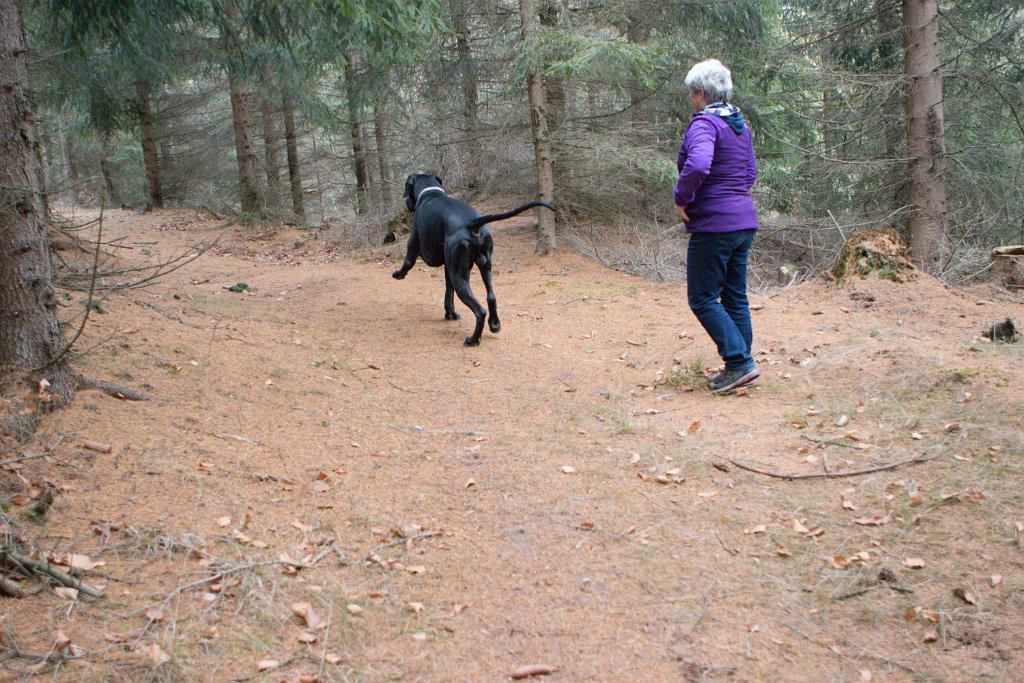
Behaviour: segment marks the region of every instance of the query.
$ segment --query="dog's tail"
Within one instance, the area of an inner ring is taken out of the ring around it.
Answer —
[[[544,201],[533,201],[528,203],[507,212],[482,216],[471,221],[466,227],[470,230],[477,230],[484,225],[490,222],[498,221],[507,219],[519,214],[531,208],[542,206],[556,212],[559,211],[554,205]]]

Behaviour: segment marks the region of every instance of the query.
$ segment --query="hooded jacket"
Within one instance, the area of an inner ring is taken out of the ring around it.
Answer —
[[[750,129],[743,122],[742,114],[735,108],[726,109],[719,105],[712,105],[704,110],[694,113],[683,139],[677,162],[679,176],[674,192],[675,203],[685,208],[691,220],[686,226],[687,232],[728,232],[758,228],[756,211],[750,192],[757,174]]]

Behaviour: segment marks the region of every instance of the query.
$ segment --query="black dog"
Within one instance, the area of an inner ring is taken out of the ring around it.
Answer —
[[[478,346],[482,333],[485,315],[489,313],[488,324],[491,331],[497,334],[501,327],[497,311],[491,276],[493,240],[486,223],[507,219],[536,206],[543,206],[557,212],[556,207],[544,201],[532,201],[506,213],[482,216],[467,203],[447,196],[441,187],[442,181],[437,175],[413,174],[406,179],[404,197],[408,210],[414,213],[414,223],[407,245],[407,254],[401,267],[391,275],[396,279],[403,279],[414,264],[419,255],[427,265],[434,267],[444,266],[446,285],[444,304],[446,320],[459,320],[454,307],[454,293],[476,316],[475,331],[463,341],[466,346]],[[469,274],[474,264],[478,265],[487,293],[488,311],[473,296],[469,282]]]

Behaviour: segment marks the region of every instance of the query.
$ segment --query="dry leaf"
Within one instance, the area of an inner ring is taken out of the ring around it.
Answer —
[[[71,600],[77,600],[77,598],[79,591],[73,588],[61,586],[54,589],[54,592],[59,596],[66,599]]]
[[[356,604],[348,604],[346,608],[350,614],[354,615],[358,615],[363,612],[363,608]]]
[[[406,605],[410,611],[414,613],[418,613],[424,611],[425,607],[423,603],[417,602],[410,602]]]
[[[888,520],[888,517],[878,516],[872,517],[859,517],[854,519],[852,523],[865,526],[882,526],[886,524]]]
[[[574,467],[567,465],[565,465],[561,467],[561,471],[566,474],[571,474],[576,473],[576,469]]]
[[[908,558],[903,561],[904,566],[911,569],[920,569],[925,567],[925,563],[923,559],[919,558]]]
[[[744,530],[743,533],[748,535],[764,533],[767,529],[767,526],[765,524],[761,524],[754,527],[750,528]]]
[[[146,649],[146,653],[154,663],[154,664],[159,665],[170,661],[170,656],[164,651],[162,649],[158,643],[153,643]]]
[[[849,563],[848,559],[841,555],[835,555],[831,561],[832,566],[838,569],[845,568]]]
[[[911,438],[915,440],[922,440],[924,436],[920,433],[916,432],[912,432],[911,434]]]
[[[308,629],[316,629],[321,625],[322,621],[309,602],[297,602],[290,606],[293,612],[304,621]]]
[[[263,672],[275,669],[280,666],[280,661],[272,659],[262,660],[263,661],[258,662],[257,667],[257,671]]]
[[[297,637],[298,642],[305,644],[313,644],[318,640],[318,636],[315,634],[307,632],[304,632]]]
[[[552,666],[540,664],[522,665],[510,674],[511,679],[523,679],[538,676],[548,675],[556,672],[557,668]]]
[[[335,653],[327,653],[324,657],[325,661],[332,664],[337,664],[344,660],[343,658]]]
[[[776,549],[777,554],[782,557],[790,557],[793,553],[784,545],[779,545]]]
[[[221,527],[228,527],[231,523],[231,516],[222,516],[216,520],[217,525]]]
[[[871,670],[860,670],[859,673],[861,681],[866,683],[873,680],[873,676]]]
[[[807,520],[799,519],[794,519],[792,526],[794,531],[800,533],[809,533],[810,529],[805,526],[803,522]]]
[[[323,493],[331,490],[331,486],[326,482],[321,480],[318,480],[313,482],[310,486],[311,491],[314,493]]]
[[[904,612],[904,618],[909,621],[916,619],[921,613],[921,607],[914,607]]]
[[[701,425],[700,420],[693,420],[687,429],[687,434],[692,434],[698,431]]]
[[[931,632],[923,636],[922,641],[926,643],[930,643],[938,641],[938,634],[934,632]]]
[[[990,578],[989,582],[992,587],[995,587],[1002,583],[1003,579],[1003,576],[999,574],[993,574]]]
[[[469,488],[474,486],[476,485],[476,481],[475,480],[471,478],[466,481],[464,485],[465,488]]]
[[[844,509],[853,511],[857,509],[853,502],[848,499],[843,495],[840,495],[841,504]]]
[[[406,571],[411,574],[420,574],[426,572],[426,567],[422,565],[411,565],[406,568]]]
[[[164,608],[162,604],[157,606],[152,607],[144,612],[145,616],[151,621],[156,622],[162,621],[165,617]]]
[[[971,590],[963,587],[954,588],[953,594],[968,604],[975,605],[977,604],[977,597]]]

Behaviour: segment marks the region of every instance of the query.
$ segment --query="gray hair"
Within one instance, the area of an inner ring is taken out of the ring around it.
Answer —
[[[728,102],[732,95],[733,87],[730,70],[717,59],[708,59],[693,66],[685,78],[685,84],[690,91],[695,91],[703,90],[709,103],[721,101]]]

